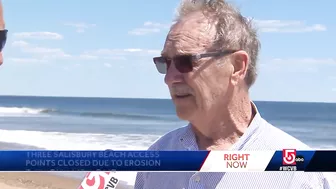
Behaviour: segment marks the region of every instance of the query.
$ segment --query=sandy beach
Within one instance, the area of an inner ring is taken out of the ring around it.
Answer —
[[[77,189],[81,181],[81,180],[78,179],[65,177],[52,174],[48,173],[22,172],[15,172],[11,173],[0,173],[0,188],[3,189]]]
[[[0,172],[0,189],[77,189],[82,181],[82,179],[74,177],[64,173],[58,172],[58,174],[45,172]],[[117,177],[121,179],[118,185],[117,189],[126,189],[133,188],[127,181],[136,179],[134,174],[132,174],[119,172]],[[0,142],[0,150],[29,150],[36,149],[36,147],[27,145],[25,146],[18,144],[14,143],[10,143]],[[85,175],[85,172],[78,172],[79,175]]]
[[[74,178],[51,173],[41,172],[11,172],[9,173],[0,173],[0,189],[77,189],[82,181],[81,179]],[[134,187],[129,184],[124,180],[120,180],[117,189],[130,189]],[[120,176],[123,174],[119,175]]]
[[[5,172],[7,173],[2,172],[0,175],[0,189],[77,189],[82,180],[71,177],[67,177],[50,173],[42,172]],[[13,143],[6,143],[0,142],[0,150],[13,150],[24,149],[22,150],[34,149],[33,147],[29,146],[24,147],[21,145]]]

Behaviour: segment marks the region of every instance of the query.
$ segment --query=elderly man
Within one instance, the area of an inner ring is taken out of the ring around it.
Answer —
[[[189,121],[189,125],[173,131],[162,137],[151,146],[148,150],[280,150],[284,148],[311,149],[298,140],[273,126],[262,118],[249,96],[249,89],[255,81],[257,76],[256,64],[260,46],[255,29],[250,22],[242,16],[240,12],[222,0],[198,1],[183,1],[176,22],[171,28],[166,40],[161,57],[153,58],[158,71],[165,75],[165,82],[170,90],[170,94],[175,105],[177,114],[180,119]],[[196,189],[233,188],[249,189],[254,188],[258,189],[265,188],[293,188],[298,189],[303,188],[316,189],[329,188],[328,183],[322,173],[282,172],[238,173],[230,172],[226,173],[166,172],[168,173],[138,173],[135,185],[135,189]]]
[[[5,23],[3,14],[3,10],[2,1],[0,0],[0,65],[2,65],[3,61],[2,51],[5,45],[7,37],[7,31],[9,31],[5,29]]]

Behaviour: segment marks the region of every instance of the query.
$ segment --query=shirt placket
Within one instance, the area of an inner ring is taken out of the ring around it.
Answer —
[[[204,189],[204,179],[202,179],[201,175],[199,172],[195,172],[190,178],[189,181],[188,188],[183,188],[186,189]],[[185,149],[189,151],[194,151],[198,150],[198,147],[196,142],[194,138],[195,137],[189,136],[187,137],[181,137],[180,140],[181,143],[184,148]]]

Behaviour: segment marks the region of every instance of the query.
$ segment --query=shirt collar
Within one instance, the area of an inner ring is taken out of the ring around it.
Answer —
[[[243,150],[244,147],[251,138],[259,129],[259,127],[263,124],[260,124],[262,120],[261,116],[256,106],[252,101],[251,104],[252,108],[255,113],[254,117],[245,132],[236,143],[232,145],[232,147],[228,150]],[[190,122],[186,128],[185,132],[182,133],[179,138],[179,141],[185,149],[193,151],[199,149],[197,144],[195,135],[191,127],[191,126]]]
[[[252,107],[255,112],[255,115],[245,132],[236,143],[232,145],[232,147],[228,150],[243,150],[245,146],[253,137],[253,136],[257,136],[255,135],[260,129],[261,126],[262,128],[262,120],[263,120],[256,106],[252,101],[251,103]]]

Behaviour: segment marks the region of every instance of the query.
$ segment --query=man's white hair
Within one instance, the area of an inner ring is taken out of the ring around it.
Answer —
[[[254,28],[252,24],[252,20],[243,17],[239,10],[224,0],[183,0],[177,10],[176,21],[177,21],[192,13],[198,12],[200,11],[209,19],[210,23],[214,25],[216,29],[216,36],[214,36],[214,47],[216,50],[233,49],[237,49],[246,51],[248,53],[250,62],[245,80],[249,88],[255,82],[257,75],[257,70],[256,68],[259,50],[260,48],[260,43],[257,37],[257,32]]]

